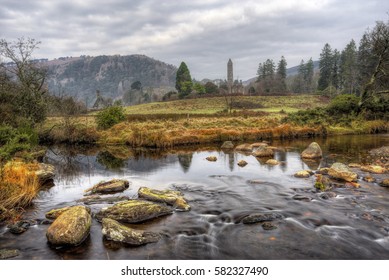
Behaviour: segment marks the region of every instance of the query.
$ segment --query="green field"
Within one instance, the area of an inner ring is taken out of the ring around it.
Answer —
[[[290,96],[240,96],[232,97],[233,103],[234,103],[233,110],[238,111],[246,110],[267,112],[272,113],[278,113],[282,110],[287,113],[294,112],[298,110],[328,105],[328,99],[314,95],[292,95]],[[227,109],[225,97],[213,97],[211,98],[203,98],[180,100],[165,102],[158,102],[138,105],[125,107],[125,113],[128,114],[208,114],[214,114],[222,112]]]

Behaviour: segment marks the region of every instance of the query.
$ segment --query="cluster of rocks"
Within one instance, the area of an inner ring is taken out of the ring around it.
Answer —
[[[357,168],[362,172],[367,172],[367,175],[363,176],[362,180],[369,182],[374,182],[377,180],[371,174],[383,174],[388,171],[385,167],[378,165],[362,165],[354,163],[347,165],[339,162],[335,162],[328,168],[321,168],[315,172],[308,170],[303,170],[294,174],[295,177],[300,178],[308,178],[314,175],[316,176],[315,184],[314,185],[316,189],[322,192],[326,192],[330,190],[335,186],[357,187],[361,186],[357,181],[359,177],[357,172],[355,172]],[[306,159],[320,159],[323,155],[320,147],[316,142],[312,142],[301,154],[301,158]],[[389,179],[382,179],[380,185],[385,187],[389,186]],[[293,199],[300,200],[311,200],[306,197],[297,194]],[[323,200],[336,196],[332,192],[328,195],[322,195]]]
[[[46,235],[49,244],[55,248],[69,246],[77,246],[83,243],[89,235],[93,217],[101,223],[103,236],[108,240],[134,245],[140,245],[153,242],[157,242],[161,237],[159,233],[139,230],[132,228],[130,224],[145,222],[163,216],[172,214],[175,211],[189,211],[190,207],[186,200],[181,192],[172,190],[158,190],[145,187],[138,188],[138,199],[131,199],[126,196],[107,196],[107,194],[112,194],[122,192],[128,188],[131,183],[126,180],[121,180],[115,179],[110,181],[98,183],[85,191],[85,197],[81,199],[77,200],[78,205],[49,210],[45,215],[50,225],[47,230]],[[34,221],[21,221],[9,227],[10,231],[19,234],[26,230]],[[91,209],[87,206],[91,204],[114,204],[111,206],[103,208],[96,213],[92,213]],[[14,251],[2,251],[0,257],[6,257],[13,256]]]
[[[226,151],[233,150],[240,152],[246,155],[252,155],[257,158],[262,158],[266,159],[265,164],[272,165],[277,165],[281,163],[273,158],[274,156],[274,151],[278,149],[277,147],[269,146],[268,143],[264,142],[250,144],[246,143],[245,144],[241,144],[235,147],[231,141],[226,141],[222,144],[221,149]],[[240,160],[237,164],[238,166],[243,167],[249,164],[244,160]],[[217,156],[209,156],[205,159],[212,162],[217,161]]]

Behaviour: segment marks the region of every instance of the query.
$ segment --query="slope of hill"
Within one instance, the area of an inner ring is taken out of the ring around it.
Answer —
[[[57,94],[69,95],[85,102],[89,108],[92,106],[96,98],[96,93],[98,90],[103,98],[110,98],[114,99],[120,97],[131,88],[131,84],[137,81],[141,82],[142,86],[148,94],[161,94],[174,88],[177,68],[176,67],[143,55],[134,55],[122,56],[117,55],[113,56],[101,56],[93,57],[85,56],[73,58],[62,58],[46,62],[48,69],[48,77],[47,81],[50,92]]]

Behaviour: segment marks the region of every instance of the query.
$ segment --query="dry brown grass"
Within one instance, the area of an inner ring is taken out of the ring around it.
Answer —
[[[39,181],[35,173],[39,166],[34,163],[26,163],[15,161],[10,161],[1,169],[0,188],[0,220],[11,219],[17,219],[25,207],[31,204],[32,200],[35,198],[39,191]]]
[[[138,146],[153,147],[171,147],[181,145],[216,143],[229,140],[237,141],[262,140],[266,139],[306,137],[321,135],[325,132],[322,127],[298,127],[287,124],[280,124],[278,119],[250,117],[246,118],[240,117],[211,117],[206,119],[202,118],[184,119],[173,121],[168,120],[154,121],[123,122],[117,125],[108,130],[100,132],[101,136],[99,142],[102,144],[107,144],[111,145],[124,144],[136,147]]]

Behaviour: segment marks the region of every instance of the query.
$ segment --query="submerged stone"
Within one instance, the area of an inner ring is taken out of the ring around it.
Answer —
[[[265,230],[273,230],[279,228],[272,223],[270,222],[265,222],[262,224],[262,228]]]
[[[86,204],[84,205],[101,204],[113,204],[117,202],[129,200],[130,198],[127,196],[107,196],[109,197],[103,196],[104,197],[97,195],[93,195],[77,200],[77,202],[80,202]]]
[[[14,234],[21,234],[28,230],[28,228],[32,225],[31,221],[23,220],[21,221],[19,221],[13,224],[8,226],[10,232]]]
[[[108,240],[124,243],[132,245],[141,245],[149,243],[158,242],[161,237],[158,233],[151,232],[133,229],[129,227],[125,226],[114,220],[109,218],[103,218],[102,223],[102,232],[105,238]]]
[[[189,205],[184,198],[182,193],[180,191],[168,190],[162,190],[164,191],[152,189],[146,187],[142,187],[138,189],[138,194],[139,198],[141,198],[152,201],[157,202],[161,202],[166,203],[173,206],[177,209],[184,211],[188,211],[190,210],[190,206]]]
[[[321,158],[322,156],[322,151],[318,143],[314,142],[313,142],[301,153],[301,157],[304,158],[310,159]]]
[[[89,234],[92,221],[90,214],[85,206],[74,206],[60,215],[50,226],[47,231],[46,236],[50,244],[57,246],[78,246],[86,239]]]
[[[20,253],[19,250],[15,249],[0,249],[0,260],[8,259],[13,258],[19,256]]]
[[[96,194],[105,194],[110,193],[121,192],[128,188],[130,183],[126,180],[116,179],[115,179],[108,181],[99,183],[86,190],[85,189],[85,193]]]
[[[273,221],[279,219],[283,219],[283,215],[282,215],[278,213],[267,213],[263,214],[251,214],[242,219],[242,223],[245,224],[251,224],[256,223],[269,221]]]
[[[356,181],[357,179],[357,173],[351,171],[349,167],[342,163],[337,163],[334,163],[328,171],[328,174],[333,178],[346,181],[349,182]]]
[[[110,207],[104,208],[99,212],[96,215],[97,220],[101,222],[103,218],[110,218],[121,222],[128,223],[137,223],[153,219],[162,216],[172,214],[173,212],[172,208],[163,205],[148,201],[142,200],[128,200],[130,201],[121,202],[114,205]]]
[[[302,195],[298,194],[294,195],[292,198],[295,200],[304,201],[308,202],[312,200],[312,198]]]

